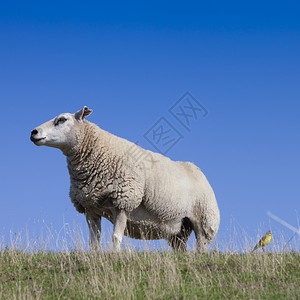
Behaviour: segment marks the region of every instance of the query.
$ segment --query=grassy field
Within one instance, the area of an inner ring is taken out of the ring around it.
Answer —
[[[212,252],[207,254],[202,254],[194,252],[183,253],[163,252],[142,252],[100,253],[82,251],[62,252],[47,252],[27,253],[23,251],[6,249],[0,252],[0,299],[7,299],[221,299],[300,299],[300,253],[261,253],[263,252],[245,254]]]

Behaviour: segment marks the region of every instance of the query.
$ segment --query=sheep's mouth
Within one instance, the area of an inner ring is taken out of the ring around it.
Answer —
[[[31,136],[30,138],[32,142],[36,144],[37,143],[40,141],[45,139],[47,137],[37,138]]]

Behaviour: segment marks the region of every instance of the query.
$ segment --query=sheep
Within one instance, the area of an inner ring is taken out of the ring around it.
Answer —
[[[112,241],[115,251],[120,251],[123,235],[137,239],[166,239],[174,251],[186,251],[188,237],[194,231],[196,239],[196,250],[206,252],[210,243],[217,232],[220,220],[219,210],[213,190],[205,176],[199,168],[190,162],[173,161],[164,155],[144,149],[133,143],[109,133],[85,119],[93,112],[85,106],[74,114],[64,113],[32,130],[31,135],[31,141],[38,146],[43,145],[60,149],[66,157],[71,182],[70,191],[70,198],[78,212],[85,214],[90,233],[90,249],[99,249],[101,226],[101,217],[108,219],[113,225]],[[138,161],[130,154],[135,150],[151,158]]]

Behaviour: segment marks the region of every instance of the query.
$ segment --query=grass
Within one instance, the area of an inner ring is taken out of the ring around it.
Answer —
[[[260,252],[244,254],[236,253],[222,253],[214,252],[203,254],[195,252],[175,253],[167,251],[161,252],[136,252],[125,251],[121,253],[76,251],[54,252],[25,252],[20,250],[4,249],[0,252],[0,299],[7,299],[299,299],[300,291],[300,253],[264,253]]]
[[[211,246],[211,252],[205,254],[195,252],[193,246],[195,242],[192,237],[190,247],[191,251],[184,253],[175,253],[163,247],[158,249],[144,242],[137,249],[148,249],[148,251],[135,251],[133,245],[124,241],[123,245],[125,250],[120,253],[113,253],[109,241],[112,233],[108,233],[108,238],[103,236],[103,252],[89,252],[86,238],[87,234],[82,229],[65,224],[62,229],[57,232],[48,227],[46,232],[34,236],[31,231],[23,233],[11,233],[10,240],[10,247],[0,242],[0,299],[286,299],[299,299],[300,291],[300,264],[299,239],[295,236],[291,239],[275,232],[265,252],[260,249],[254,253],[250,252],[265,231],[260,232],[257,237],[253,239],[243,230],[229,230],[230,234],[222,234],[221,238],[214,240]]]

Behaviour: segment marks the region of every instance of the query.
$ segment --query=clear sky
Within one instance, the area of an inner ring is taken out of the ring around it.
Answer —
[[[94,111],[89,120],[106,130],[155,151],[152,145],[144,138],[144,134],[162,117],[169,121],[183,137],[166,155],[175,160],[192,161],[203,170],[215,191],[221,214],[221,223],[217,240],[222,241],[242,235],[251,242],[257,240],[257,233],[264,233],[270,229],[274,232],[274,239],[289,238],[294,233],[268,217],[267,210],[298,228],[300,189],[299,178],[300,154],[300,98],[300,1],[253,1],[249,2],[233,1],[190,2],[182,1],[110,1],[0,1],[0,90],[1,112],[0,185],[1,191],[0,234],[3,245],[10,242],[10,231],[14,240],[21,231],[23,240],[28,233],[31,240],[39,240],[40,235],[65,231],[63,225],[78,226],[87,234],[84,216],[76,212],[68,196],[69,180],[65,158],[59,150],[34,146],[29,139],[31,129],[63,112],[74,112],[86,105]],[[186,92],[190,92],[209,113],[193,121],[188,132],[168,111]],[[109,240],[110,225],[104,221],[104,242]]]

